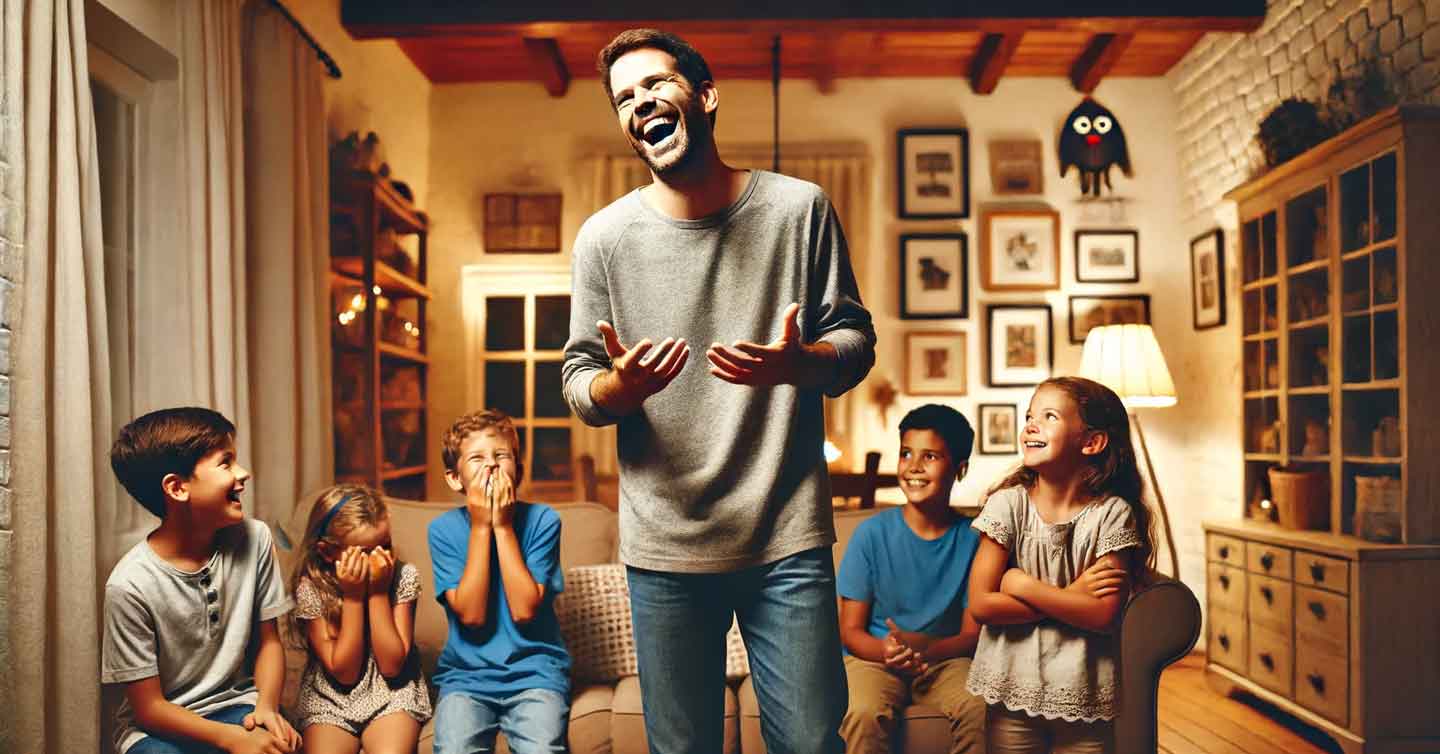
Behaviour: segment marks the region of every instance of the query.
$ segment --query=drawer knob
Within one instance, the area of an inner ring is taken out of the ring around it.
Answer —
[[[1267,670],[1273,672],[1275,668],[1275,661],[1271,654],[1267,653],[1261,653],[1258,657]]]
[[[1260,565],[1267,571],[1271,570],[1274,564],[1274,554],[1270,552],[1265,552],[1260,558]]]
[[[1317,694],[1323,695],[1325,691],[1325,680],[1323,676],[1315,673],[1311,673],[1306,676],[1309,682]]]
[[[1223,561],[1229,558],[1230,549],[1228,545],[1221,545],[1218,549],[1219,556]]]
[[[1219,577],[1219,581],[1223,589],[1228,591],[1230,584],[1230,577],[1226,574],[1221,574]]]
[[[1309,602],[1310,611],[1316,616],[1316,618],[1323,621],[1326,616],[1326,611],[1324,605],[1321,603],[1313,601]]]
[[[1217,640],[1222,649],[1228,651],[1230,648],[1230,641],[1227,634],[1222,633],[1218,635]]]
[[[1326,569],[1324,565],[1318,561],[1313,561],[1310,565],[1310,570],[1312,578],[1315,582],[1324,582]]]
[[[1274,600],[1274,595],[1272,589],[1267,586],[1261,586],[1259,590],[1262,596],[1268,604],[1273,604]]]

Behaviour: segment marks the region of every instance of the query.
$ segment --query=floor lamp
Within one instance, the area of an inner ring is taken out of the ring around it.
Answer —
[[[1179,578],[1178,557],[1167,509],[1157,481],[1141,424],[1135,409],[1167,407],[1175,405],[1177,401],[1174,383],[1151,326],[1147,324],[1123,324],[1096,327],[1090,330],[1083,347],[1080,375],[1104,384],[1116,392],[1125,404],[1135,428],[1139,447],[1161,518],[1172,564],[1173,576]]]

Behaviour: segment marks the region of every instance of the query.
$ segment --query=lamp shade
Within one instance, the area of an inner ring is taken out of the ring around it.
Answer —
[[[1114,390],[1128,408],[1164,407],[1173,406],[1177,401],[1174,383],[1151,326],[1147,324],[1102,325],[1091,329],[1084,343],[1079,375],[1101,383]]]

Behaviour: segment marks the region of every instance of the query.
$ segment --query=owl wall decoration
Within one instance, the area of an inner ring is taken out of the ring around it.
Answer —
[[[1100,196],[1102,177],[1106,189],[1111,189],[1109,171],[1112,166],[1118,166],[1127,177],[1132,174],[1125,137],[1117,118],[1108,109],[1087,97],[1066,117],[1059,136],[1060,175],[1064,177],[1072,164],[1077,168],[1082,194]]]

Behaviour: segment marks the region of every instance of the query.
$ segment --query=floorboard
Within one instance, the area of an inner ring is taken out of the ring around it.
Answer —
[[[1159,710],[1159,748],[1171,754],[1339,754],[1340,749],[1326,734],[1260,700],[1245,694],[1223,697],[1213,691],[1205,681],[1203,655],[1191,654],[1168,668],[1161,676]]]

